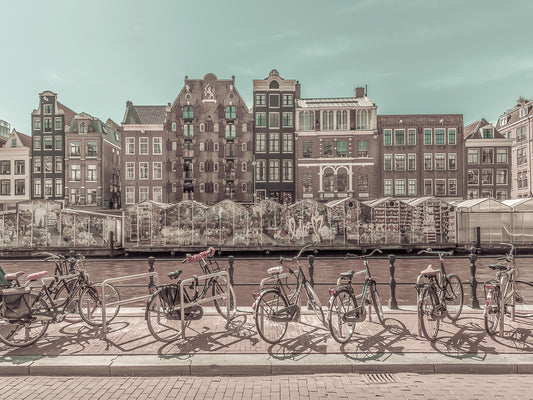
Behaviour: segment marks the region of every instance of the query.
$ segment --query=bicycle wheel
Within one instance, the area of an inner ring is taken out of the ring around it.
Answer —
[[[289,312],[287,311],[288,303],[285,297],[276,290],[264,290],[257,300],[255,312],[255,321],[257,330],[262,339],[271,344],[277,343],[282,339],[286,332],[290,318]]]
[[[418,319],[423,335],[430,341],[436,339],[439,329],[440,321],[439,317],[435,317],[435,310],[436,306],[435,302],[436,294],[432,287],[426,287],[422,289],[418,306]]]
[[[377,290],[376,284],[372,284],[370,287],[372,301],[375,312],[379,323],[382,325],[384,324],[384,315],[383,311],[381,298]]]
[[[54,297],[54,302],[58,309],[62,309],[65,314],[64,322],[73,323],[77,323],[83,321],[79,313],[79,291],[77,296],[71,299],[71,300],[68,304],[66,303],[70,294],[75,288],[75,284],[78,279],[73,279],[66,282],[60,286]]]
[[[489,289],[486,300],[485,304],[484,313],[484,320],[485,328],[486,332],[490,335],[495,335],[499,328],[501,316],[500,299],[500,293],[499,287],[495,286],[493,289]]]
[[[14,347],[24,347],[33,344],[43,336],[47,330],[50,320],[46,318],[49,314],[49,308],[45,300],[41,298],[37,300],[37,295],[30,293],[30,300],[32,304],[32,315],[16,320],[0,319],[0,341],[9,346]],[[43,316],[45,319],[38,318]]]
[[[333,295],[330,301],[328,316],[328,327],[333,338],[340,343],[345,343],[352,337],[356,323],[346,321],[345,314],[355,309],[356,305],[354,300],[348,290],[342,290]]]
[[[103,326],[102,313],[102,300],[101,296],[102,288],[102,284],[94,284],[86,287],[81,293],[79,301],[79,311],[82,318],[87,324],[94,326]],[[115,305],[107,306],[109,304],[120,301],[120,296],[117,290],[114,286],[106,284],[105,294],[106,304],[106,323],[110,323],[117,315],[120,307]]]
[[[305,288],[308,299],[308,307],[312,310],[313,310],[319,320],[323,323],[325,320],[324,315],[319,297],[318,296],[309,282],[306,282]]]
[[[164,342],[171,342],[177,340],[182,334],[180,317],[181,317],[179,306],[175,308],[166,302],[161,295],[161,289],[160,289],[154,293],[147,304],[145,316],[148,328],[153,337],[158,340]],[[187,327],[190,323],[190,321],[185,321]]]
[[[231,285],[226,285],[225,281],[221,286],[218,280],[214,280],[212,286],[212,295],[214,296],[219,295],[225,293],[225,287],[229,286],[230,315],[230,319],[233,319],[236,313],[236,298],[234,290]],[[217,311],[222,317],[227,318],[227,299],[215,299],[214,304]]]
[[[458,319],[461,313],[463,306],[463,302],[464,296],[463,287],[459,277],[454,274],[448,274],[447,281],[445,287],[445,296],[446,308],[447,316],[453,321]]]

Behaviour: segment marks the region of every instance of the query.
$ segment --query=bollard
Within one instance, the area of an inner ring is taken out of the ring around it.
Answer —
[[[314,264],[315,258],[313,255],[309,255],[308,257],[309,269],[309,281],[310,285],[314,288]]]
[[[398,305],[395,294],[396,287],[395,274],[395,267],[394,265],[396,258],[394,254],[391,254],[388,256],[390,264],[389,266],[390,278],[390,298],[388,302],[388,305],[390,309],[398,309]]]
[[[154,265],[155,259],[153,256],[149,256],[151,257],[148,257],[148,263],[149,267],[148,271],[150,272],[154,272]],[[155,290],[155,285],[153,280],[153,276],[150,276],[149,278],[149,282],[148,286],[150,293],[153,293]]]
[[[478,283],[476,279],[476,262],[478,258],[477,254],[475,254],[477,248],[471,247],[469,256],[470,262],[470,269],[471,277],[470,281],[471,289],[470,299],[468,303],[469,307],[476,309],[480,309],[479,301],[477,298],[477,287]]]
[[[229,263],[228,270],[229,278],[230,282],[229,282],[232,287],[234,284],[234,256],[229,256],[228,259],[228,265]]]

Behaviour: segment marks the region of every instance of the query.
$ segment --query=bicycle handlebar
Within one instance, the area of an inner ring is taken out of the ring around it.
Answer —
[[[299,259],[302,253],[310,247],[312,246],[312,244],[308,244],[306,245],[300,249],[300,250],[297,256],[293,257],[293,261],[294,259],[295,261]],[[280,259],[281,261],[281,258]]]
[[[430,248],[425,249],[421,250],[417,253],[418,255],[423,254],[431,254],[441,256],[449,256],[453,255],[453,251],[435,251]]]
[[[508,251],[507,255],[513,255],[513,254],[515,250],[515,248],[513,244],[509,243],[500,243],[500,245],[507,246],[511,247],[510,248],[509,253]]]
[[[375,253],[377,252],[381,254],[382,254],[382,251],[380,249],[376,248],[368,255],[363,255],[359,256],[355,254],[351,253],[347,253],[344,259],[352,258],[356,258],[363,259],[370,257]]]
[[[185,259],[181,262],[183,263],[187,262],[190,263],[203,260],[205,258],[211,257],[215,254],[215,250],[213,247],[209,247],[208,249],[199,253],[193,255],[189,254],[187,254]]]

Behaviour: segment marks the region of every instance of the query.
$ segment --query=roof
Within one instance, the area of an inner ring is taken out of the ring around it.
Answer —
[[[471,210],[473,207],[482,205],[484,203],[488,203],[482,207],[483,211],[490,211],[498,209],[510,209],[512,208],[508,205],[498,201],[491,198],[480,198],[476,199],[471,199],[460,202],[454,205],[459,209],[465,208]]]
[[[415,207],[428,201],[433,201],[442,202],[446,203],[446,202],[439,198],[432,196],[427,196],[423,197],[411,198],[407,199],[403,200],[403,201],[412,206]]]
[[[330,107],[334,108],[343,107],[374,107],[375,105],[368,97],[364,96],[363,97],[329,98],[319,98],[301,99],[297,99],[297,107],[306,108]]]
[[[22,133],[18,132],[15,130],[14,130],[18,135],[22,143],[25,147],[27,147],[31,148],[32,140],[33,139],[29,136]]]
[[[489,126],[494,129],[494,139],[499,139],[504,137],[498,130],[497,128],[492,126],[489,122],[483,118],[470,124],[463,128],[463,134],[465,139],[484,139],[481,130],[484,127]]]
[[[123,124],[128,125],[160,125],[164,124],[165,119],[166,115],[166,106],[138,106],[134,105],[130,102],[127,103],[127,108],[123,123]]]
[[[57,102],[58,107],[63,110],[65,114],[64,118],[65,122],[65,124],[70,126],[71,123],[77,113],[72,110],[68,107],[59,102]]]

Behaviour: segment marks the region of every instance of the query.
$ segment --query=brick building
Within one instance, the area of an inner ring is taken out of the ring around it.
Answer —
[[[379,190],[379,197],[411,197],[434,196],[450,200],[462,199],[464,195],[463,154],[463,116],[458,114],[437,114],[435,115],[378,115],[378,122],[380,155],[379,170],[379,180],[381,184]]]
[[[295,132],[296,164],[296,199],[313,198],[321,200],[327,200],[349,196],[364,200],[377,197],[379,188],[377,169],[379,165],[379,152],[377,138],[377,107],[367,96],[364,88],[355,88],[354,97],[332,98],[298,99],[296,106],[296,128]]]
[[[509,175],[510,171],[511,153],[513,139],[506,139],[500,132],[484,119],[481,119],[470,124],[464,128],[465,147],[466,194],[466,199],[487,198],[491,197],[502,201],[510,197],[511,187]]]
[[[13,129],[6,139],[4,146],[0,147],[0,210],[6,210],[10,208],[14,208],[17,202],[30,199],[30,174],[31,152],[31,137],[23,134]]]

